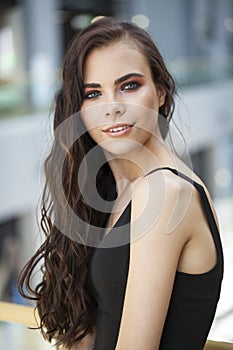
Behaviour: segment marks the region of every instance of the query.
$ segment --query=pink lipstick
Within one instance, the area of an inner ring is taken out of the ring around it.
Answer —
[[[115,136],[121,136],[125,135],[130,132],[131,128],[135,125],[133,124],[122,124],[124,123],[113,125],[102,131],[111,136],[117,137]]]

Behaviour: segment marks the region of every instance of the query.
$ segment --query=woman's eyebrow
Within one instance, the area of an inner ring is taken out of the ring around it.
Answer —
[[[140,78],[144,77],[144,75],[139,73],[131,73],[127,74],[115,80],[114,84],[117,85],[122,82],[133,77],[140,77]]]
[[[93,83],[95,82],[91,83],[88,83],[84,84],[84,88],[99,88],[102,86],[98,83]]]
[[[133,77],[140,77],[140,78],[144,77],[144,75],[139,73],[130,73],[128,74],[127,74],[119,78],[114,81],[114,85],[117,85],[124,81]],[[96,83],[92,82],[93,83],[88,83],[84,84],[84,88],[101,88],[101,84],[100,83]]]

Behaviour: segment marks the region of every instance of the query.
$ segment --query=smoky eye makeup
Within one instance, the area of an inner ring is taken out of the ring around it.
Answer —
[[[123,91],[134,91],[138,89],[139,87],[143,85],[144,77],[145,79],[144,75],[137,73],[130,73],[118,79],[117,80],[117,81],[120,86],[120,90]]]
[[[101,87],[99,83],[90,82],[92,83],[88,83],[84,84],[84,94],[83,92],[84,99],[90,99],[98,97],[101,93],[99,89]]]
[[[141,85],[142,87],[142,83],[136,80],[130,80],[132,81],[128,81],[122,84],[122,86],[120,88],[121,91],[132,91],[137,90]]]
[[[121,91],[124,92],[131,92],[135,91],[143,85],[143,81],[144,75],[143,75],[139,73],[129,73],[119,78],[114,81],[114,85]],[[90,82],[92,83],[88,83],[84,84],[84,99],[89,100],[94,99],[100,96],[102,91],[98,90],[102,88],[100,83]]]
[[[101,92],[97,90],[92,90],[90,91],[85,92],[84,90],[84,99],[93,99],[99,97],[101,94]]]

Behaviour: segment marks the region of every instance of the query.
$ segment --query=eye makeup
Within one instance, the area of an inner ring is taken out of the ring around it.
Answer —
[[[124,91],[128,92],[137,90],[142,84],[141,80],[144,78],[144,75],[139,73],[131,73],[124,75],[114,81],[114,85],[117,86],[121,84],[122,83],[120,87],[120,91],[124,92]],[[102,87],[100,83],[92,82],[84,84],[84,99],[93,99],[98,97],[101,95],[101,91],[99,89],[103,88]],[[91,89],[93,90],[85,91],[85,90],[87,89]],[[94,90],[97,89],[99,90]]]

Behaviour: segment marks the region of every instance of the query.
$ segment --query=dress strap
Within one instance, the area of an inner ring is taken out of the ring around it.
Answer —
[[[200,195],[204,210],[205,215],[209,225],[213,238],[215,242],[216,248],[218,252],[218,256],[222,258],[223,256],[221,242],[220,240],[218,227],[215,218],[208,198],[205,190],[202,185],[198,183],[191,178],[176,169],[168,167],[160,167],[162,168],[157,168],[152,170],[143,177],[145,177],[157,171],[166,170],[173,172],[176,175],[182,178],[192,184],[198,191]]]

